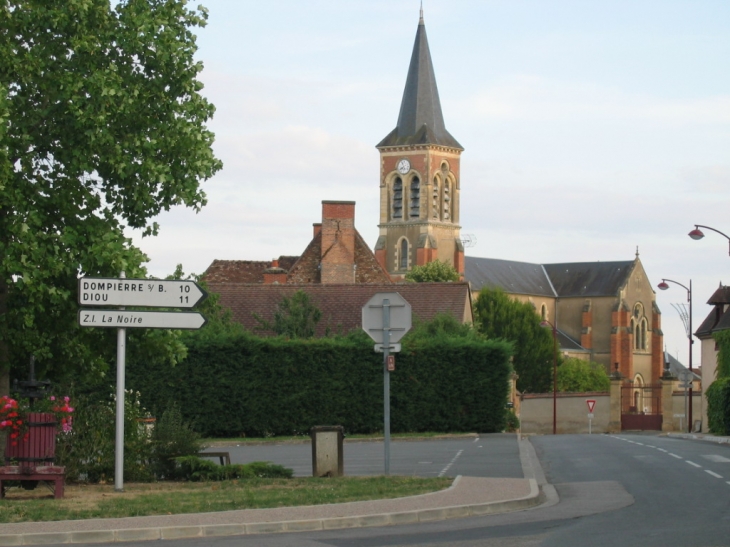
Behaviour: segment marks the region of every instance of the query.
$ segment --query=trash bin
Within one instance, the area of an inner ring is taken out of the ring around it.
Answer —
[[[340,426],[315,426],[311,428],[313,476],[318,477],[331,477],[340,476],[344,475],[343,454],[344,427]]]

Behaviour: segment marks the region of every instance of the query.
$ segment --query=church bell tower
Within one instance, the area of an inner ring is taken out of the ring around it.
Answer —
[[[375,247],[375,257],[394,279],[402,278],[412,267],[436,260],[448,262],[460,273],[464,273],[464,254],[459,225],[460,157],[463,148],[445,128],[423,17],[422,9],[420,16],[397,125],[376,147],[380,153],[380,210],[379,237]]]

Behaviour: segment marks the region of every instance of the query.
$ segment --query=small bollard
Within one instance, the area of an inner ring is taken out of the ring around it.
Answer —
[[[318,477],[332,477],[344,475],[343,452],[344,428],[341,426],[313,426],[310,431],[312,442],[312,454],[313,476]]]

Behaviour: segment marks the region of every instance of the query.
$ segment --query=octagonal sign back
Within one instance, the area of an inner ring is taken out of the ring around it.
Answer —
[[[390,313],[390,344],[397,343],[411,328],[412,312],[410,304],[398,293],[392,292],[388,293],[375,293],[362,308],[362,328],[377,344],[384,344],[383,315],[384,304],[387,299]]]

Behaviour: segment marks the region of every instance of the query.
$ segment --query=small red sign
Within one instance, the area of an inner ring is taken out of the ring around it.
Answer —
[[[387,362],[387,370],[390,371],[394,371],[395,369],[395,356],[393,355],[388,355]]]
[[[594,413],[593,412],[596,402],[597,401],[593,400],[587,399],[586,402],[590,413]]]

